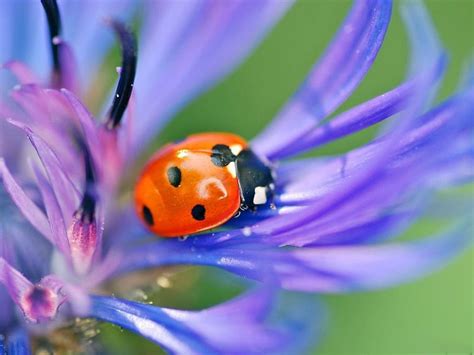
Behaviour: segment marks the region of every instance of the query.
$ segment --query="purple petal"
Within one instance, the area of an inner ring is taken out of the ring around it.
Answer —
[[[61,91],[69,103],[76,114],[79,122],[82,129],[89,148],[94,157],[99,157],[101,150],[100,141],[96,124],[93,116],[79,99],[71,92],[66,89],[62,89]]]
[[[73,213],[79,202],[80,196],[79,191],[67,174],[65,168],[52,148],[47,144],[43,138],[33,132],[28,126],[16,121],[9,121],[14,125],[24,130],[37,153],[46,172],[56,197],[64,216],[72,216]]]
[[[72,175],[81,176],[82,169],[80,164],[77,164],[77,148],[74,143],[70,138],[70,134],[64,134],[70,132],[77,123],[76,117],[65,97],[58,91],[54,90],[44,89],[36,85],[23,85],[14,90],[11,95],[22,110],[18,110],[12,115],[13,119],[8,120],[23,128],[27,128],[46,141],[48,146],[54,150],[57,157],[66,170]],[[60,196],[61,200],[69,196]]]
[[[287,158],[292,155],[301,153],[307,150],[313,149],[321,145],[326,144],[345,136],[355,133],[382,121],[401,111],[405,106],[411,96],[414,92],[414,81],[403,83],[403,84],[388,92],[355,107],[339,115],[332,119],[327,123],[315,129],[311,130],[297,141],[281,150],[278,154],[279,159]],[[444,72],[445,64],[445,58],[441,57],[439,63],[438,70],[435,76],[440,76]]]
[[[58,248],[61,253],[67,257],[70,255],[70,249],[67,237],[64,219],[58,202],[51,187],[41,172],[36,168],[34,169],[37,181],[37,185],[41,193],[47,214],[54,246]]]
[[[18,304],[23,294],[34,285],[27,279],[17,270],[10,265],[3,257],[0,257],[0,281],[6,288],[10,296],[14,302]]]
[[[297,326],[289,324],[284,328],[274,328],[264,324],[269,312],[273,307],[272,292],[264,290],[247,294],[236,299],[206,310],[198,311],[184,311],[161,308],[129,301],[99,296],[91,296],[92,306],[89,316],[113,323],[137,333],[159,344],[171,352],[191,354],[238,353],[268,353],[289,351],[288,347],[308,334],[309,324],[304,324],[319,316],[313,313]],[[302,300],[298,306],[300,311],[304,308],[311,313],[310,306],[315,303]]]
[[[12,60],[4,64],[0,68],[1,69],[2,67],[9,70],[13,73],[20,84],[31,84],[31,83],[35,84],[40,83],[40,79],[32,72],[28,66],[21,62]]]
[[[473,235],[469,231],[469,227],[465,226],[453,232],[434,238],[396,245],[315,248],[301,249],[290,253],[296,260],[283,263],[275,266],[283,287],[296,290],[327,292],[343,292],[382,288],[413,280],[440,268],[471,245],[473,241]]]
[[[411,58],[408,76],[413,76],[417,74],[420,69],[425,67],[426,63],[425,62],[426,58],[436,58],[442,55],[444,51],[440,42],[437,32],[428,12],[422,1],[415,1],[402,4],[401,8],[404,22],[409,34]]]
[[[61,63],[61,88],[66,88],[74,92],[79,92],[80,88],[80,84],[78,80],[78,70],[76,60],[73,52],[68,43],[61,41],[58,46],[59,55],[59,59]]]
[[[133,141],[135,154],[146,146],[146,144],[179,108],[197,94],[208,87],[238,64],[263,37],[263,36],[282,15],[291,4],[291,0],[278,1],[260,0],[251,1],[235,0],[224,2],[212,0],[196,2],[149,2],[146,15],[139,58],[136,85],[138,120],[135,125],[135,132]]]
[[[9,116],[8,112],[5,112],[5,107],[2,107],[2,103],[0,98],[0,155],[6,162],[12,171],[16,171],[23,166],[24,162],[20,157],[22,149],[23,142],[21,136],[16,128],[12,126],[2,118]]]
[[[46,217],[39,207],[30,199],[21,187],[20,187],[11,174],[2,159],[0,159],[0,173],[5,189],[12,199],[29,222],[45,237],[49,240],[52,241],[51,231]]]
[[[25,276],[31,280],[39,280],[51,266],[43,261],[50,259],[53,246],[49,241],[38,233],[24,217],[21,212],[0,186],[0,209],[2,212],[0,215],[0,245],[0,256],[7,260],[15,268],[22,271]],[[28,192],[35,193],[35,190],[29,188]]]
[[[391,2],[386,0],[374,1],[357,1],[328,49],[312,70],[305,81],[296,93],[266,130],[253,140],[252,144],[254,148],[263,155],[269,158],[276,156],[279,150],[303,136],[309,129],[314,127],[324,118],[335,110],[351,93],[363,78],[375,58],[382,43],[391,15]],[[275,140],[276,136],[285,138]]]

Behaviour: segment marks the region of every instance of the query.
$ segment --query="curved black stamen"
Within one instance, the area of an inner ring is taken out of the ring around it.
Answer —
[[[112,21],[111,24],[117,35],[120,41],[122,49],[122,65],[118,85],[115,94],[113,102],[106,125],[108,128],[113,129],[117,127],[120,123],[125,110],[129,102],[134,82],[136,70],[137,54],[137,48],[135,36],[123,23],[116,21]]]
[[[55,70],[56,75],[60,75],[61,71],[61,65],[59,57],[59,43],[58,39],[61,32],[61,19],[59,9],[56,0],[41,0],[41,2],[45,11],[47,18],[50,35],[53,64],[54,72]]]
[[[91,223],[95,220],[96,198],[96,192],[95,188],[96,182],[93,165],[92,158],[88,148],[82,137],[76,136],[76,140],[79,147],[82,152],[84,157],[85,175],[84,194],[80,205],[78,209],[75,214],[82,222],[87,223]]]

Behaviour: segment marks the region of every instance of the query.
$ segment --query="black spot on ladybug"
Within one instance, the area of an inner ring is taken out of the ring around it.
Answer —
[[[175,187],[178,187],[181,183],[181,171],[178,167],[174,166],[172,167],[171,167],[167,170],[167,174],[168,180],[171,185]]]
[[[198,204],[193,207],[191,212],[192,216],[195,220],[201,221],[205,219],[205,213],[206,211],[204,206],[200,204]]]
[[[229,147],[229,146],[222,144],[216,144],[212,149],[211,159],[213,164],[219,167],[224,167],[231,163],[232,162],[237,158],[232,152]]]
[[[153,216],[150,209],[146,206],[144,205],[142,211],[143,213],[143,217],[145,221],[149,226],[153,226],[154,225],[154,221]]]

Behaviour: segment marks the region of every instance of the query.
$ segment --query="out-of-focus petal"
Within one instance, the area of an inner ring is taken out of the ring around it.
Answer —
[[[58,202],[62,210],[66,216],[71,216],[78,205],[80,197],[80,193],[68,174],[67,175],[66,170],[55,152],[46,142],[43,138],[38,135],[29,127],[23,123],[11,120],[10,122],[14,125],[24,130],[32,145],[36,151],[46,172]]]
[[[61,41],[58,46],[59,56],[59,60],[61,63],[61,73],[60,88],[66,88],[74,92],[80,92],[80,85],[78,76],[79,76],[76,59],[72,50],[68,43]]]
[[[183,354],[246,353],[290,353],[293,346],[300,346],[299,340],[306,338],[311,323],[317,321],[321,315],[314,307],[314,300],[303,297],[296,305],[296,311],[306,310],[306,316],[299,319],[288,318],[293,321],[276,328],[266,323],[269,314],[274,308],[273,291],[265,290],[259,290],[245,295],[212,308],[200,311],[185,311],[162,308],[119,299],[97,296],[91,297],[92,305],[89,316],[113,323],[137,333],[159,344],[169,351]]]
[[[7,192],[23,214],[38,231],[49,240],[52,241],[51,236],[51,232],[47,218],[41,209],[29,198],[25,192],[15,180],[6,166],[4,161],[0,158],[0,175],[2,178],[3,184]]]
[[[300,139],[287,147],[278,153],[278,157],[282,159],[331,142],[339,138],[355,133],[384,120],[403,110],[403,109],[413,92],[413,80],[404,83],[394,89],[375,98],[365,102],[339,115],[332,119],[327,123],[310,131]],[[440,57],[437,73],[435,75],[441,77],[445,67],[445,57]]]
[[[434,71],[434,76],[441,78],[445,68],[446,60],[445,52],[440,43],[438,36],[427,11],[419,0],[405,4],[403,8],[405,22],[409,36],[411,47],[411,58],[406,82],[394,89],[341,114],[322,126],[317,128],[310,127],[304,131],[304,126],[298,128],[301,133],[274,152],[274,158],[282,159],[287,157],[329,142],[333,140],[356,132],[390,117],[403,109],[411,96],[416,83],[422,75]],[[431,94],[426,96],[425,103],[431,102],[440,81],[436,81],[429,89]],[[426,63],[433,63],[433,68]]]
[[[43,261],[50,258],[52,250],[52,244],[45,238],[38,233],[31,224],[27,221],[14,203],[4,190],[2,185],[0,187],[0,256],[7,260],[14,267],[20,270],[29,280],[40,280],[49,268],[49,264]],[[35,199],[36,191],[28,186],[28,191]]]
[[[64,219],[58,202],[51,187],[46,179],[38,169],[34,169],[37,181],[37,185],[41,193],[51,230],[51,236],[54,241],[54,245],[61,253],[67,257],[69,254],[70,249],[66,233],[66,229]]]
[[[29,339],[28,335],[25,329],[19,328],[8,334],[6,346],[6,350],[5,354],[12,355],[30,355],[31,351]]]
[[[14,321],[15,314],[14,309],[14,305],[12,301],[5,288],[0,284],[0,301],[2,305],[2,312],[0,312],[0,355],[4,355],[1,350],[2,342],[4,340],[2,332],[3,329],[7,329],[7,327],[11,325]]]
[[[389,245],[357,246],[318,248],[306,248],[294,251],[290,255],[297,260],[275,266],[281,277],[281,283],[283,287],[295,290],[326,292],[346,292],[382,288],[413,280],[442,267],[453,258],[472,244],[473,238],[469,230],[473,226],[464,226],[458,230],[435,238],[430,238],[410,243]]]
[[[11,60],[2,65],[0,68],[1,69],[2,67],[9,70],[13,74],[14,74],[16,78],[20,84],[32,84],[39,83],[40,79],[31,70],[28,66],[23,63],[19,61]]]
[[[252,146],[261,154],[271,159],[277,156],[279,150],[302,137],[308,130],[313,128],[324,118],[334,111],[349,96],[366,74],[377,54],[382,42],[391,17],[391,1],[385,0],[377,0],[373,1],[356,1],[350,13],[338,33],[325,53],[309,74],[306,80],[270,125],[252,141]],[[280,137],[276,141],[274,137]]]
[[[4,258],[0,257],[0,281],[6,288],[10,296],[14,302],[18,304],[20,301],[22,294],[32,287],[33,285],[29,280],[24,277],[21,273],[10,265]]]
[[[224,2],[216,0],[204,0],[200,1],[181,1],[175,2],[165,1],[147,2],[143,34],[140,49],[136,84],[137,104],[137,116],[139,120],[135,123],[132,152],[136,153],[145,148],[146,144],[179,108],[202,90],[208,87],[238,64],[261,39],[292,3],[292,0],[271,1],[267,0],[248,1],[244,0],[233,0]]]

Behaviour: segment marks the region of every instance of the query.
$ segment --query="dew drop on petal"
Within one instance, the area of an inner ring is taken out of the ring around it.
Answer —
[[[156,279],[156,281],[157,285],[163,288],[168,288],[172,286],[170,279],[164,276],[161,276]]]
[[[243,235],[247,237],[251,236],[252,232],[251,228],[249,227],[244,227],[242,230]]]

